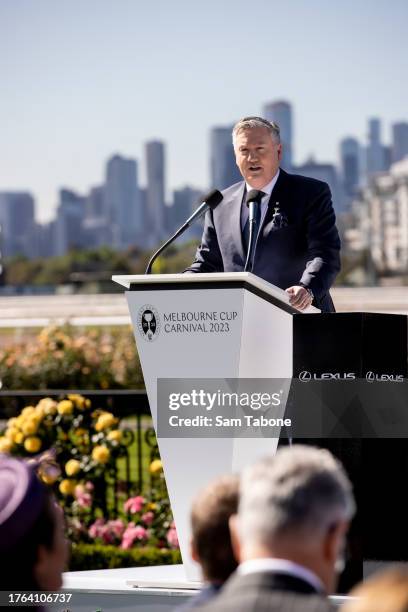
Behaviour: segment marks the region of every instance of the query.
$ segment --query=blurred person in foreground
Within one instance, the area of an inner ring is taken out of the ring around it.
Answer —
[[[236,569],[237,563],[232,549],[229,526],[229,520],[231,516],[236,514],[238,509],[239,481],[238,475],[227,475],[219,478],[200,491],[192,504],[191,519],[192,538],[191,543],[191,556],[201,566],[202,574],[205,585],[199,593],[191,598],[182,607],[178,608],[179,612],[193,609],[208,602],[218,593],[225,582]]]
[[[342,555],[349,522],[355,510],[355,505],[350,482],[340,463],[326,450],[298,445],[279,450],[274,457],[266,457],[243,471],[240,486],[240,498],[238,515],[230,519],[232,543],[235,555],[240,563],[236,572],[224,586],[221,592],[214,601],[200,609],[217,611],[325,612],[333,609],[326,595],[333,592],[336,586],[336,566]]]
[[[62,573],[68,560],[67,545],[64,534],[63,515],[47,487],[39,480],[33,467],[23,461],[0,454],[0,552],[3,563],[0,575],[0,590],[12,592],[17,591],[58,591],[62,585]]]
[[[341,608],[342,612],[408,612],[408,568],[396,566],[395,567],[376,574],[358,586],[350,592],[350,596],[356,598],[348,602]]]

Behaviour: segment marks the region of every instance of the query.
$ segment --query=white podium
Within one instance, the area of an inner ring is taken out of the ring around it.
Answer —
[[[212,274],[184,274],[125,276],[113,276],[113,280],[128,289],[126,294],[154,424],[157,433],[158,418],[157,391],[157,379],[208,379],[273,378],[290,380],[293,375],[293,315],[300,312],[290,306],[288,296],[284,291],[249,273],[216,273]],[[169,438],[158,436],[158,442],[171,503],[177,529],[187,579],[191,581],[199,579],[198,568],[189,555],[189,515],[192,499],[203,486],[219,475],[238,471],[258,457],[276,451],[278,438]],[[318,313],[317,309],[310,307],[307,313]]]

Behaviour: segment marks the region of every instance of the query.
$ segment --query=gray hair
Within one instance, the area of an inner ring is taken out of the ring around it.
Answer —
[[[239,508],[239,526],[240,536],[244,544],[254,542],[268,546],[276,537],[295,534],[317,537],[342,520],[349,520],[355,512],[355,505],[351,484],[342,466],[329,451],[300,445],[280,449],[274,456],[264,458],[245,470],[241,478],[241,494]]]
[[[273,140],[276,144],[280,144],[280,129],[279,125],[275,122],[271,122],[263,118],[255,116],[245,117],[239,120],[234,126],[232,132],[232,138],[234,149],[235,147],[237,137],[240,132],[256,128],[267,128]]]

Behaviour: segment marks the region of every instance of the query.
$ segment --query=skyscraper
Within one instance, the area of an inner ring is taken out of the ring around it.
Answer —
[[[392,161],[395,162],[402,160],[404,157],[408,156],[408,122],[401,122],[393,124],[392,129],[393,138],[392,147]]]
[[[342,140],[340,144],[340,168],[342,187],[347,200],[350,200],[356,193],[360,180],[360,146],[356,138],[348,137]]]
[[[232,130],[233,126],[212,128],[210,135],[210,164],[211,186],[220,190],[224,189],[237,182],[243,180],[235,161],[235,156],[232,143]]]
[[[60,189],[60,201],[57,210],[54,239],[55,239],[54,251],[56,255],[63,255],[72,248],[81,248],[84,246],[83,241],[82,226],[85,215],[85,198],[71,190],[65,189]]]
[[[202,192],[194,187],[186,186],[174,191],[173,196],[173,205],[170,209],[170,215],[171,227],[169,231],[173,232],[185,222],[199,204],[199,199]],[[181,240],[185,242],[194,238],[201,237],[203,229],[203,222],[197,221],[192,226],[183,236]]]
[[[312,157],[302,165],[295,168],[296,173],[305,176],[326,182],[329,186],[332,194],[333,204],[336,213],[344,212],[344,204],[341,190],[339,184],[336,168],[333,164],[321,163],[316,162]]]
[[[151,141],[146,143],[145,147],[147,179],[146,198],[147,225],[146,229],[149,235],[148,245],[153,247],[162,240],[165,234],[165,154],[164,143],[160,141]]]
[[[114,246],[120,249],[124,249],[133,244],[137,243],[138,234],[142,232],[142,211],[140,203],[137,174],[137,162],[132,159],[127,159],[119,155],[116,155],[108,160],[106,171],[105,194],[105,199],[106,213],[112,224],[112,241]]]
[[[0,195],[0,220],[2,240],[2,253],[4,257],[9,257],[20,254],[28,257],[32,255],[31,249],[32,241],[32,235],[34,231],[35,224],[34,217],[35,206],[33,197],[29,193],[23,192],[2,192]]]
[[[369,127],[367,151],[367,175],[370,176],[376,173],[386,171],[388,168],[385,148],[381,141],[381,124],[380,119],[376,118],[369,119]]]
[[[277,122],[280,128],[281,142],[283,146],[283,152],[281,166],[286,171],[291,172],[293,165],[293,146],[292,141],[293,135],[292,108],[290,103],[285,101],[277,101],[265,104],[263,111],[263,115],[267,120]]]

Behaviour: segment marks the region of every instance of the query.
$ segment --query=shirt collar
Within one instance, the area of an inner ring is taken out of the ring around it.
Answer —
[[[308,583],[318,592],[324,593],[325,589],[322,582],[318,576],[308,568],[296,563],[285,559],[267,558],[260,558],[246,561],[240,564],[237,571],[241,575],[246,575],[259,572],[267,572],[284,573],[298,578]]]
[[[268,197],[270,197],[273,189],[278,179],[280,173],[280,169],[278,167],[278,170],[272,179],[267,185],[263,187],[261,191],[265,193]],[[254,188],[248,183],[246,183],[246,187],[247,193]]]

